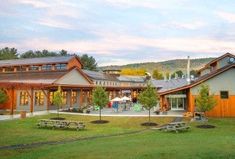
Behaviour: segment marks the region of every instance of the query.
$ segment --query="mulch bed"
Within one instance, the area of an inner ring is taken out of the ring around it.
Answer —
[[[94,120],[96,121],[91,121],[91,123],[96,124],[102,124],[109,123],[109,121],[105,120]]]
[[[207,129],[211,129],[217,127],[213,125],[203,124],[205,125],[201,125],[195,126],[198,128]]]
[[[151,122],[150,122],[146,122],[141,124],[143,126],[157,126],[159,124]]]
[[[49,119],[53,120],[65,120],[65,118],[59,117],[54,117]]]

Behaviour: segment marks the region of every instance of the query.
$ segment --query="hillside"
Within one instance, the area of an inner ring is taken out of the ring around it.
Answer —
[[[119,66],[115,65],[109,66],[99,67],[102,69],[107,69],[114,68],[119,69],[130,68],[137,69],[141,68],[145,69],[149,72],[152,73],[154,69],[157,69],[162,72],[169,72],[171,73],[178,70],[186,71],[187,67],[187,59],[174,59],[176,60],[172,60],[160,62],[153,62],[139,63],[123,65]],[[202,67],[207,63],[214,59],[215,58],[199,58],[197,59],[191,59],[191,69],[196,70],[200,69]]]

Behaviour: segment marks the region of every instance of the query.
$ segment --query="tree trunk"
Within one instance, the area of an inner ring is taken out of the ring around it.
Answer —
[[[59,107],[57,107],[57,118],[59,118]]]
[[[99,119],[101,122],[101,107],[99,107]]]
[[[149,110],[149,124],[150,122],[150,108]]]

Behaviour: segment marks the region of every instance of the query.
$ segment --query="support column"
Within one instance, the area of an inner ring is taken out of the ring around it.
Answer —
[[[11,101],[10,114],[13,115],[14,113],[14,104],[15,98],[14,89],[12,86],[11,91]]]
[[[73,90],[71,88],[70,93],[70,103],[69,107],[71,110],[73,103],[72,98],[72,94]]]
[[[79,101],[80,107],[82,107],[83,101],[83,89],[81,89],[80,94]]]
[[[49,111],[50,101],[50,90],[47,91],[47,97],[46,95],[47,99],[47,106],[46,104],[47,108],[47,111]]]
[[[33,99],[34,95],[33,97],[33,89],[31,87],[30,94],[30,111],[32,114],[34,110],[33,107],[34,106]]]

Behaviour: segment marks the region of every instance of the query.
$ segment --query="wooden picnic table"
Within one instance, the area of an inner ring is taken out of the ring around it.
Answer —
[[[81,130],[85,128],[85,126],[83,122],[77,121],[61,120],[56,120],[46,119],[42,119],[38,122],[37,126],[41,128],[45,127],[54,128],[52,129],[57,128],[58,128],[69,129],[67,128]]]
[[[162,129],[167,132],[171,131],[175,131],[177,133],[180,131],[185,131],[189,129],[190,128],[187,124],[186,122],[173,122],[168,124]]]

